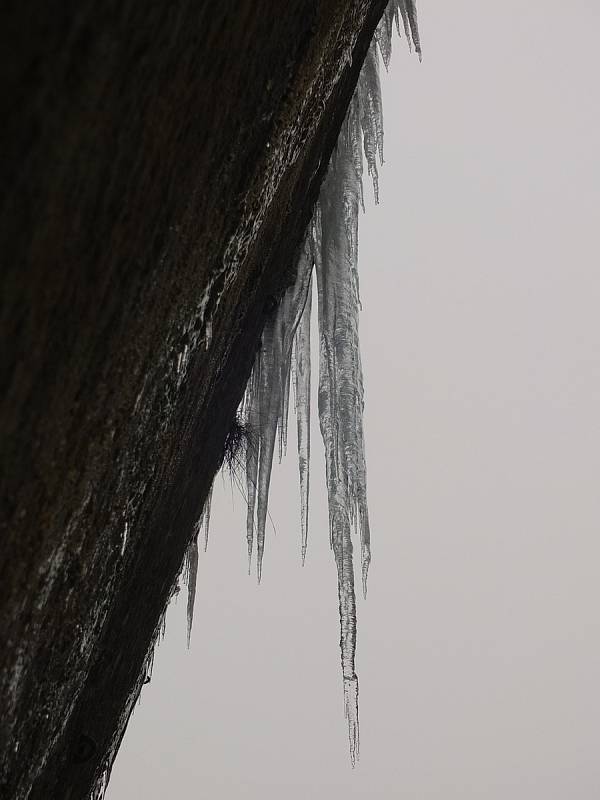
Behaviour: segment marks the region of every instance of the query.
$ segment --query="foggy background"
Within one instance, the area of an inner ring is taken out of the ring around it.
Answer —
[[[598,100],[600,9],[592,0],[484,3],[419,1],[422,65],[396,36],[390,76],[383,75],[386,165],[381,170],[381,205],[360,218],[362,360],[365,374],[365,427],[373,551],[368,600],[359,602],[357,669],[360,681],[361,757],[355,771],[350,765],[340,669],[336,570],[328,542],[324,463],[314,401],[309,544],[306,566],[301,568],[298,477],[293,416],[288,457],[272,476],[270,514],[261,587],[247,574],[244,499],[227,481],[216,481],[209,549],[201,555],[191,651],[185,651],[185,594],[168,613],[166,639],[157,652],[152,683],[144,688],[115,764],[107,800],[207,797],[213,800],[285,800],[402,797],[429,800],[596,800],[600,795],[600,431],[599,118]]]

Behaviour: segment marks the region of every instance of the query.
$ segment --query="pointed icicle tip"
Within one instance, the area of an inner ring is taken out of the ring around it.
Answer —
[[[196,590],[198,566],[198,548],[197,537],[195,537],[189,545],[187,557],[187,581],[188,587],[187,610],[187,647],[190,648],[194,611]]]
[[[358,706],[358,679],[356,675],[350,678],[344,678],[344,700],[345,714],[348,724],[349,743],[352,768],[355,768],[360,755],[359,719]]]
[[[363,596],[365,600],[367,596],[367,589],[368,575],[371,559],[370,545],[363,545],[361,549],[362,550],[361,557],[362,565],[361,563],[362,584]]]

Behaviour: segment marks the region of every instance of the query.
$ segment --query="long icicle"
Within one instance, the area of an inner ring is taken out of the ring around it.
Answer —
[[[317,279],[319,331],[319,421],[325,450],[329,516],[329,536],[337,568],[340,623],[340,641],[345,713],[348,721],[351,761],[354,766],[359,754],[358,681],[355,668],[356,622],[352,532],[360,534],[362,590],[366,597],[368,572],[371,555],[367,501],[363,422],[363,382],[359,348],[358,209],[363,206],[363,157],[373,184],[375,203],[379,198],[377,162],[383,163],[383,125],[378,59],[379,52],[387,69],[391,57],[393,28],[402,26],[409,45],[422,58],[414,0],[390,0],[371,43],[299,257],[296,283],[284,295],[275,313],[268,320],[240,412],[253,440],[246,450],[247,523],[246,530],[249,570],[255,542],[257,574],[261,579],[271,470],[277,439],[280,460],[286,448],[290,381],[293,381],[297,419],[300,486],[302,563],[306,556],[309,520],[310,408],[311,356],[310,351],[311,275],[314,266]],[[192,543],[185,562],[188,581],[188,636],[191,629],[198,549]]]
[[[310,419],[311,373],[310,331],[312,298],[312,281],[308,285],[305,307],[299,322],[294,341],[294,357],[292,367],[294,383],[295,405],[297,421],[297,438],[301,507],[301,550],[302,564],[304,565],[306,556],[308,537],[308,523],[310,476],[309,468],[310,462]],[[309,259],[308,254],[304,256]]]
[[[249,382],[244,406],[248,409],[247,423],[251,430],[257,432],[257,446],[247,453],[246,467],[248,498],[247,533],[249,554],[251,557],[252,543],[255,535],[257,546],[257,578],[261,581],[270,480],[274,452],[278,429],[280,433],[280,445],[282,449],[285,443],[285,430],[288,402],[292,353],[295,334],[305,310],[311,279],[312,263],[304,247],[298,266],[296,283],[286,291],[275,314],[268,321],[264,329],[262,344]]]
[[[199,551],[198,544],[198,540],[203,533],[205,538],[203,544],[205,552],[208,544],[211,502],[213,489],[211,488],[208,495],[201,515],[196,525],[195,531],[187,550],[184,565],[184,578],[187,584],[188,589],[187,608],[187,646],[190,647],[194,611],[197,580]]]

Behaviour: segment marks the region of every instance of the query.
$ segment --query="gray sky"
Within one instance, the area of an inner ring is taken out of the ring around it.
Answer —
[[[261,587],[246,574],[243,498],[218,480],[208,553],[201,557],[192,648],[185,649],[185,599],[170,609],[166,641],[158,650],[153,681],[145,688],[116,762],[107,800],[201,796],[214,800],[407,797],[422,800],[596,800],[600,795],[600,416],[599,144],[600,6],[591,0],[480,3],[419,2],[424,59],[421,65],[396,37],[390,76],[383,76],[386,164],[381,171],[381,205],[360,218],[362,360],[365,374],[367,455],[373,551],[368,600],[359,602],[358,670],[360,679],[361,760],[352,771],[343,712],[335,567],[328,545],[323,455],[316,425],[313,432],[311,529],[306,567],[300,566],[297,467],[293,452],[273,474],[270,509],[277,535],[269,528]]]

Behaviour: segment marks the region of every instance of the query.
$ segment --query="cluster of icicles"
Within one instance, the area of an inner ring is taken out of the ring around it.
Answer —
[[[362,588],[366,596],[368,567],[371,559],[363,428],[363,386],[359,346],[358,213],[363,204],[363,153],[378,202],[377,160],[383,162],[383,124],[378,62],[379,51],[387,68],[390,59],[392,31],[402,23],[406,38],[420,56],[420,46],[413,0],[391,0],[377,29],[366,58],[300,253],[295,285],[286,291],[278,308],[268,322],[239,413],[242,423],[254,436],[244,452],[247,496],[247,542],[249,562],[255,549],[258,581],[261,577],[270,480],[275,448],[281,458],[286,448],[290,387],[292,383],[297,425],[301,504],[301,552],[303,562],[307,551],[309,492],[311,365],[310,321],[313,273],[317,280],[319,343],[318,412],[325,451],[330,543],[337,567],[341,636],[340,640],[345,709],[349,727],[350,755],[353,766],[359,754],[358,681],[355,669],[356,619],[352,533],[357,533],[360,539]],[[194,536],[187,554],[183,572],[188,584],[188,638],[191,632],[198,561],[198,535]],[[196,531],[207,541],[210,506],[210,496]]]

